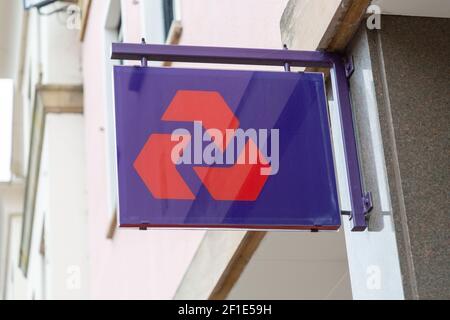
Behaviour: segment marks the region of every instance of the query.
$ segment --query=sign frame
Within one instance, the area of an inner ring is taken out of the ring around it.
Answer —
[[[352,227],[352,231],[363,231],[367,229],[366,216],[372,208],[372,198],[370,192],[365,192],[363,188],[353,118],[348,79],[351,74],[352,64],[347,62],[344,56],[339,54],[320,51],[300,51],[294,50],[215,47],[193,46],[140,44],[126,43],[112,43],[111,60],[130,60],[141,61],[142,67],[147,67],[147,61],[161,61],[219,64],[262,65],[284,67],[288,73],[290,66],[303,67],[328,68],[330,72],[334,96],[337,102],[339,109],[341,121],[350,198],[351,210],[349,214]]]

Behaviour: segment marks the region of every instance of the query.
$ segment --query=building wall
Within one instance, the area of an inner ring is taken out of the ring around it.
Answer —
[[[107,170],[104,169],[107,162],[105,131],[107,117],[106,110],[113,110],[107,103],[107,87],[113,83],[105,83],[105,73],[110,72],[105,65],[104,61],[110,58],[105,52],[103,45],[105,22],[108,5],[108,1],[93,1],[83,48],[84,94],[84,105],[86,125],[87,180],[91,271],[90,278],[91,298],[102,298],[171,299],[203,235],[203,232],[185,231],[157,231],[117,230],[112,240],[107,239],[107,231],[111,222],[111,213],[108,208]],[[140,38],[140,34],[129,34],[130,30],[140,30],[141,21],[129,16],[122,21],[127,21],[125,38],[133,41]],[[133,10],[133,1],[126,1],[122,6],[124,15]]]
[[[354,116],[364,188],[372,193],[373,207],[368,220],[368,230],[364,232],[352,232],[348,218],[343,217],[350,274],[354,299],[403,299],[402,277],[400,269],[393,216],[397,213],[392,208],[385,158],[385,152],[381,135],[379,111],[380,105],[375,93],[372,59],[368,41],[368,30],[363,22],[347,49],[348,53],[353,55],[355,70],[350,79],[350,86]],[[341,168],[337,175],[345,181],[345,168]]]
[[[19,250],[21,230],[21,215],[23,208],[23,184],[0,183],[0,266],[3,266],[0,270],[0,299],[11,297],[25,297],[25,286],[19,282],[23,280],[20,272],[17,267],[18,266]]]
[[[22,9],[22,2],[14,2],[6,0],[0,0],[0,12],[5,13],[5,14],[1,16],[0,23],[0,30],[2,31],[0,35],[0,62],[0,78],[8,78],[12,79],[15,78],[18,71],[20,56],[19,58],[20,37],[16,36],[21,33],[22,15],[21,17]]]
[[[183,27],[183,33],[180,44],[193,45],[216,46],[244,47],[265,48],[281,48],[282,46],[279,28],[279,23],[283,10],[286,5],[287,1],[253,0],[246,1],[232,0],[227,1],[215,0],[194,0],[190,1],[181,1],[181,12]],[[202,11],[206,14],[201,15]]]
[[[7,257],[4,270],[6,277],[2,284],[4,292],[1,298],[7,300],[23,300],[27,299],[27,285],[26,280],[21,271],[16,267],[19,263],[19,257],[21,230],[21,215],[14,215],[10,217],[8,224],[7,222],[8,231],[7,235],[8,239],[6,247],[6,253]]]
[[[31,244],[29,272],[26,279],[18,267],[24,191],[20,179],[11,184],[0,184],[0,267],[0,298],[60,299],[67,298],[137,299],[208,298],[240,244],[246,232],[160,231],[117,230],[110,240],[116,201],[113,169],[108,167],[113,154],[110,141],[113,106],[110,52],[113,25],[108,24],[107,14],[112,2],[121,4],[124,41],[137,43],[144,36],[149,43],[163,43],[161,0],[107,0],[93,2],[81,53],[77,30],[68,30],[59,15],[44,17],[31,10],[23,45],[25,55],[19,56],[16,46],[9,53],[9,63],[0,65],[1,74],[11,76],[19,70],[16,92],[15,116],[13,172],[19,177],[26,176],[36,84],[84,84],[84,114],[47,115]],[[449,110],[449,19],[442,19],[383,16],[381,31],[367,31],[363,25],[346,50],[354,56],[356,69],[350,80],[365,188],[374,194],[374,208],[369,219],[369,231],[353,234],[344,216],[344,232],[326,234],[270,233],[265,238],[231,291],[229,298],[391,298],[449,298],[450,251],[448,203],[449,175],[447,162]],[[282,31],[290,49],[312,50],[326,48],[345,5],[358,1],[332,0],[182,0],[179,4],[183,29],[180,44],[244,47],[281,48],[280,21],[283,11]],[[347,208],[345,170],[342,161],[337,161],[343,210]],[[339,119],[330,103],[334,134],[339,131]],[[19,20],[13,25],[2,18],[19,40]],[[338,158],[341,148],[335,134],[335,150]],[[215,66],[221,68],[248,68],[245,66]],[[249,67],[276,70],[282,68]],[[176,62],[175,66],[191,66]],[[210,65],[194,65],[204,68]]]
[[[9,191],[18,190],[18,195],[8,194],[8,190],[0,190],[0,196],[11,196],[8,206],[17,201],[20,205],[20,209],[12,210],[8,207],[5,223],[1,231],[6,231],[6,241],[1,243],[2,257],[5,250],[7,255],[5,260],[0,260],[2,276],[6,275],[6,281],[2,283],[3,296],[12,299],[22,298],[29,299],[72,299],[87,297],[88,288],[85,280],[79,290],[72,290],[67,283],[70,278],[67,265],[78,265],[87,275],[87,246],[82,243],[86,240],[87,221],[86,220],[84,180],[84,153],[83,118],[81,114],[73,115],[76,119],[60,114],[65,112],[64,104],[76,103],[76,95],[64,96],[64,85],[80,85],[82,80],[80,64],[81,58],[78,31],[69,29],[64,22],[64,13],[48,16],[39,15],[36,10],[25,13],[21,7],[21,28],[14,36],[21,42],[15,62],[18,73],[15,77],[15,96],[14,107],[15,111],[13,145],[13,165],[14,180],[9,186]],[[58,93],[42,98],[43,85],[50,85]],[[37,109],[46,111],[43,122],[36,114]],[[37,165],[37,170],[28,171],[31,162]],[[27,268],[23,269],[19,267],[19,262],[27,261]],[[31,186],[30,181],[38,181],[36,189]],[[23,228],[25,221],[30,228]],[[35,147],[31,148],[31,141],[35,142]],[[31,195],[24,199],[24,193]],[[29,209],[24,214],[24,206]],[[58,115],[48,114],[55,111]],[[27,245],[30,238],[29,252]],[[21,184],[26,185],[18,189]],[[35,197],[36,201],[30,200]]]
[[[44,218],[42,232],[38,228],[33,231],[39,236],[44,232],[44,242],[43,265],[45,269],[42,277],[44,282],[42,287],[47,299],[84,299],[89,298],[88,230],[87,226],[85,154],[84,120],[82,114],[47,114],[43,152],[46,162],[41,175],[47,186],[41,189],[48,194],[42,196],[47,200],[43,213]]]
[[[41,67],[43,71],[42,80],[42,84],[58,84],[63,85],[78,84],[82,83],[80,46],[79,39],[79,34],[77,30],[71,30],[66,27],[66,23],[64,18],[56,14],[47,17],[43,16],[39,17],[40,24],[39,29]]]
[[[448,190],[450,179],[448,165],[450,106],[449,72],[450,68],[450,19],[391,16],[382,16],[382,30],[370,34],[370,47],[373,63],[377,97],[380,107],[381,131],[386,152],[387,166],[399,252],[406,298],[435,299],[450,298],[450,237],[449,231],[450,223]]]
[[[324,300],[343,300],[352,299],[352,290],[345,245],[344,230],[337,232],[321,232],[317,233],[303,232],[269,232],[265,237],[253,255],[250,261],[227,297],[227,299],[254,299],[269,300],[273,299]]]
[[[93,1],[83,48],[83,60],[88,171],[88,184],[91,266],[91,285],[92,297],[113,298],[172,298],[181,282],[204,235],[205,231],[159,231],[117,230],[112,240],[106,239],[106,233],[110,223],[110,215],[108,211],[107,174],[103,169],[107,160],[104,131],[108,108],[106,95],[110,84],[104,82],[104,73],[112,71],[105,68],[104,59],[109,59],[102,47],[102,40],[104,36],[104,23],[109,1]],[[179,44],[235,46],[276,48],[282,48],[279,30],[279,20],[286,1],[279,2],[254,0],[250,1],[218,1],[197,0],[181,2],[181,19],[184,30]],[[144,29],[146,22],[129,16],[137,17],[132,1],[122,1],[123,19],[127,23],[124,30],[125,41],[138,42],[141,34],[152,40],[149,29]],[[156,8],[147,1],[141,8]],[[242,233],[229,232],[229,236],[241,237]],[[199,12],[208,12],[199,20]],[[141,13],[141,19],[147,17],[146,13]],[[199,296],[208,295],[207,290]],[[221,270],[227,265],[225,260]],[[205,64],[197,67],[207,67]],[[259,31],[264,28],[264,32]]]

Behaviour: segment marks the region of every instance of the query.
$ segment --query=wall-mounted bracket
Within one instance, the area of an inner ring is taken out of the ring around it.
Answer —
[[[349,56],[346,56],[344,61],[345,67],[346,77],[349,78],[351,77],[355,70],[354,61],[353,56],[351,55],[347,55]]]
[[[290,72],[291,70],[289,62],[285,62],[284,65],[284,69],[286,72]],[[284,44],[283,47],[284,50],[288,50],[288,48],[286,44]]]
[[[141,66],[143,67],[147,67],[148,65],[148,61],[146,57],[144,55],[141,60]],[[141,44],[145,45],[146,43],[146,42],[145,38],[142,38],[141,40]]]
[[[365,212],[366,216],[373,208],[372,192],[371,194],[371,192],[366,192],[363,198],[363,200]]]

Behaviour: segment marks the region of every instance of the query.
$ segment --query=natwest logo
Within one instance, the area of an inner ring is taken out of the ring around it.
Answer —
[[[187,128],[178,128],[170,134],[152,134],[134,163],[134,167],[154,197],[160,199],[175,199],[194,200],[195,196],[178,170],[181,165],[192,165],[194,171],[208,191],[213,199],[225,201],[255,201],[258,197],[270,175],[276,175],[279,170],[279,129],[249,128],[245,130],[239,127],[239,120],[230,109],[219,92],[213,91],[207,91],[179,90],[162,117],[162,121],[187,122],[193,123],[193,134]]]

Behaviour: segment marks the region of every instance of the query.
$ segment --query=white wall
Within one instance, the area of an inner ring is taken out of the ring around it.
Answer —
[[[11,215],[7,223],[8,231],[8,240],[6,248],[7,259],[6,261],[5,268],[6,276],[5,283],[2,283],[3,288],[6,289],[3,296],[0,297],[10,300],[22,300],[27,298],[26,292],[27,284],[22,272],[19,268],[19,260],[21,229],[21,224],[22,220],[20,215]]]
[[[141,15],[142,33],[142,37],[145,37],[147,43],[160,44],[165,43],[164,28],[164,19],[162,7],[162,0],[142,0],[141,3],[141,9],[140,11]]]
[[[355,71],[350,80],[354,115],[360,146],[360,158],[364,159],[363,155],[372,155],[366,163],[364,174],[367,191],[372,191],[374,202],[374,208],[371,214],[382,215],[377,224],[383,227],[374,228],[374,217],[372,217],[369,229],[363,232],[352,232],[348,217],[343,217],[343,222],[352,290],[354,299],[404,299],[403,288],[394,225],[392,217],[392,209],[386,171],[385,158],[381,136],[380,123],[368,47],[368,40],[365,32],[359,32],[350,48],[355,60]],[[335,105],[333,104],[331,116],[333,131],[333,137],[336,159],[341,208],[346,211],[350,211],[350,203],[347,180],[347,174],[343,152],[340,117]]]
[[[82,84],[81,56],[81,44],[79,40],[79,31],[69,29],[66,24],[67,22],[67,14],[60,15],[56,14],[46,17],[40,17],[41,45],[41,59],[43,76],[42,81],[45,84]]]
[[[266,235],[247,266],[227,298],[232,299],[320,299],[352,299],[352,293],[345,244],[344,233],[342,229],[338,232],[321,232],[317,233],[303,232],[271,232]]]
[[[86,298],[88,293],[88,256],[87,243],[88,239],[85,182],[84,120],[82,115],[74,114],[47,114],[41,171],[41,179],[38,189],[38,195],[32,241],[30,267],[30,277],[31,283],[40,283],[35,289],[45,289],[45,298],[56,299],[75,299]],[[45,261],[38,257],[41,235],[45,231]]]
[[[12,227],[12,219],[22,212],[23,200],[23,185],[19,184],[9,184],[0,183],[0,300],[8,293],[3,290],[8,289],[8,288],[5,284],[7,280],[11,280],[8,267],[13,259],[18,257],[19,251],[16,242],[20,242],[21,228],[16,226]]]
[[[21,28],[23,8],[22,5],[22,1],[0,0],[0,74],[0,78],[9,78],[14,79],[18,70],[20,34]]]

